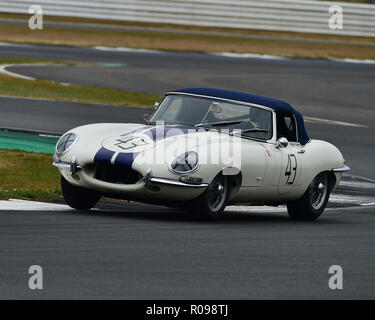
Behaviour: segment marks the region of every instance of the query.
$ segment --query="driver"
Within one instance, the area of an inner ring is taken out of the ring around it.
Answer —
[[[270,128],[269,113],[259,108],[254,107],[250,107],[249,114],[249,121],[252,127],[261,129],[270,130]]]

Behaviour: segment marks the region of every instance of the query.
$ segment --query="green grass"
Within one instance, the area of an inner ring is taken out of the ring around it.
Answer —
[[[26,64],[37,63],[56,64],[77,65],[82,65],[82,64],[86,65],[89,63],[85,62],[67,61],[58,60],[38,59],[23,57],[0,56],[0,64]]]
[[[87,86],[71,85],[67,86],[55,82],[44,80],[37,80],[33,81],[10,77],[4,75],[0,75],[0,95],[6,95],[18,97],[25,97],[51,99],[57,100],[79,102],[84,102],[108,104],[127,106],[145,106],[152,107],[155,101],[160,100],[160,97],[146,94],[122,91],[113,89],[97,88]]]
[[[20,97],[40,98],[76,102],[83,102],[107,104],[111,104],[123,106],[133,106],[152,107],[155,101],[159,101],[161,97],[147,94],[130,92],[120,90],[76,85],[63,85],[56,82],[45,80],[36,80],[32,81],[8,76],[0,73],[0,95]],[[35,63],[79,64],[85,64],[80,62],[60,61],[46,60],[15,57],[0,56],[0,64]]]
[[[52,166],[52,159],[51,155],[40,154],[17,151],[0,150],[0,199],[9,199],[14,198],[21,199],[44,200],[58,199],[62,198],[60,187],[60,176],[58,170]]]

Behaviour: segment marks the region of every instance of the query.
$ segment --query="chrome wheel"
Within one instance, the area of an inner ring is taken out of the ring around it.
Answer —
[[[227,195],[227,181],[225,176],[219,175],[214,178],[214,179],[209,186],[207,191],[208,205],[211,211],[216,212],[220,210],[225,203]]]
[[[314,179],[310,186],[310,192],[311,206],[316,210],[318,210],[324,205],[325,201],[328,191],[328,179],[327,174],[323,173],[321,173]]]

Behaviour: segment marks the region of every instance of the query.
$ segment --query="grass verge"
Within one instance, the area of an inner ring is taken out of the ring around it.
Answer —
[[[125,106],[129,105],[134,106],[145,106],[152,107],[155,101],[160,100],[160,97],[141,93],[128,92],[120,90],[74,85],[63,85],[59,83],[45,80],[36,80],[32,81],[8,76],[0,73],[0,95],[20,97],[39,98],[78,102],[84,102],[108,104],[120,105]],[[0,56],[0,64],[35,63],[51,63],[78,64],[75,62],[55,61],[13,57]]]
[[[51,155],[40,154],[18,151],[0,150],[0,199],[9,199],[13,198],[22,199],[40,200],[42,201],[62,198],[60,187],[60,178],[58,170],[51,165],[52,161]]]
[[[365,43],[374,43],[374,39],[369,38],[316,35],[295,33],[240,30],[218,28],[202,28],[181,26],[161,25],[165,28],[208,31],[221,31],[251,35],[280,37],[280,41],[273,39],[234,37],[210,34],[186,34],[144,31],[123,31],[96,29],[92,30],[54,27],[49,26],[42,30],[29,30],[26,24],[2,24],[0,31],[0,41],[22,42],[52,44],[96,46],[96,45],[153,49],[181,51],[220,52],[224,51],[242,53],[247,52],[278,55],[292,57],[315,58],[342,58],[375,59],[375,47]],[[347,41],[343,43],[331,43],[295,41],[291,39],[287,41],[281,39],[281,38],[299,38]],[[137,23],[118,23],[121,25],[147,27],[155,28],[155,24]],[[77,22],[98,23],[98,20],[70,19],[70,21]],[[46,17],[45,21],[62,21],[69,22],[69,19]],[[359,45],[353,42],[364,42]],[[101,23],[109,23],[107,20]],[[156,25],[160,30],[160,25]]]
[[[0,94],[9,96],[20,97],[38,98],[58,100],[64,101],[93,103],[110,104],[126,106],[145,106],[152,107],[155,101],[159,101],[160,97],[146,94],[122,91],[113,89],[97,88],[87,86],[69,85],[69,86],[54,82],[45,80],[37,80],[33,81],[10,77],[5,75],[0,75]]]
[[[37,59],[22,57],[18,57],[0,56],[0,64],[31,64],[35,63],[36,64],[40,63],[53,64],[77,65],[86,65],[89,63],[83,62],[65,61],[55,60]]]

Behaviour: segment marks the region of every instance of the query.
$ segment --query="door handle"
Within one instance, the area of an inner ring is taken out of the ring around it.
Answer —
[[[300,150],[296,153],[303,154],[305,153],[305,150],[303,149]]]

